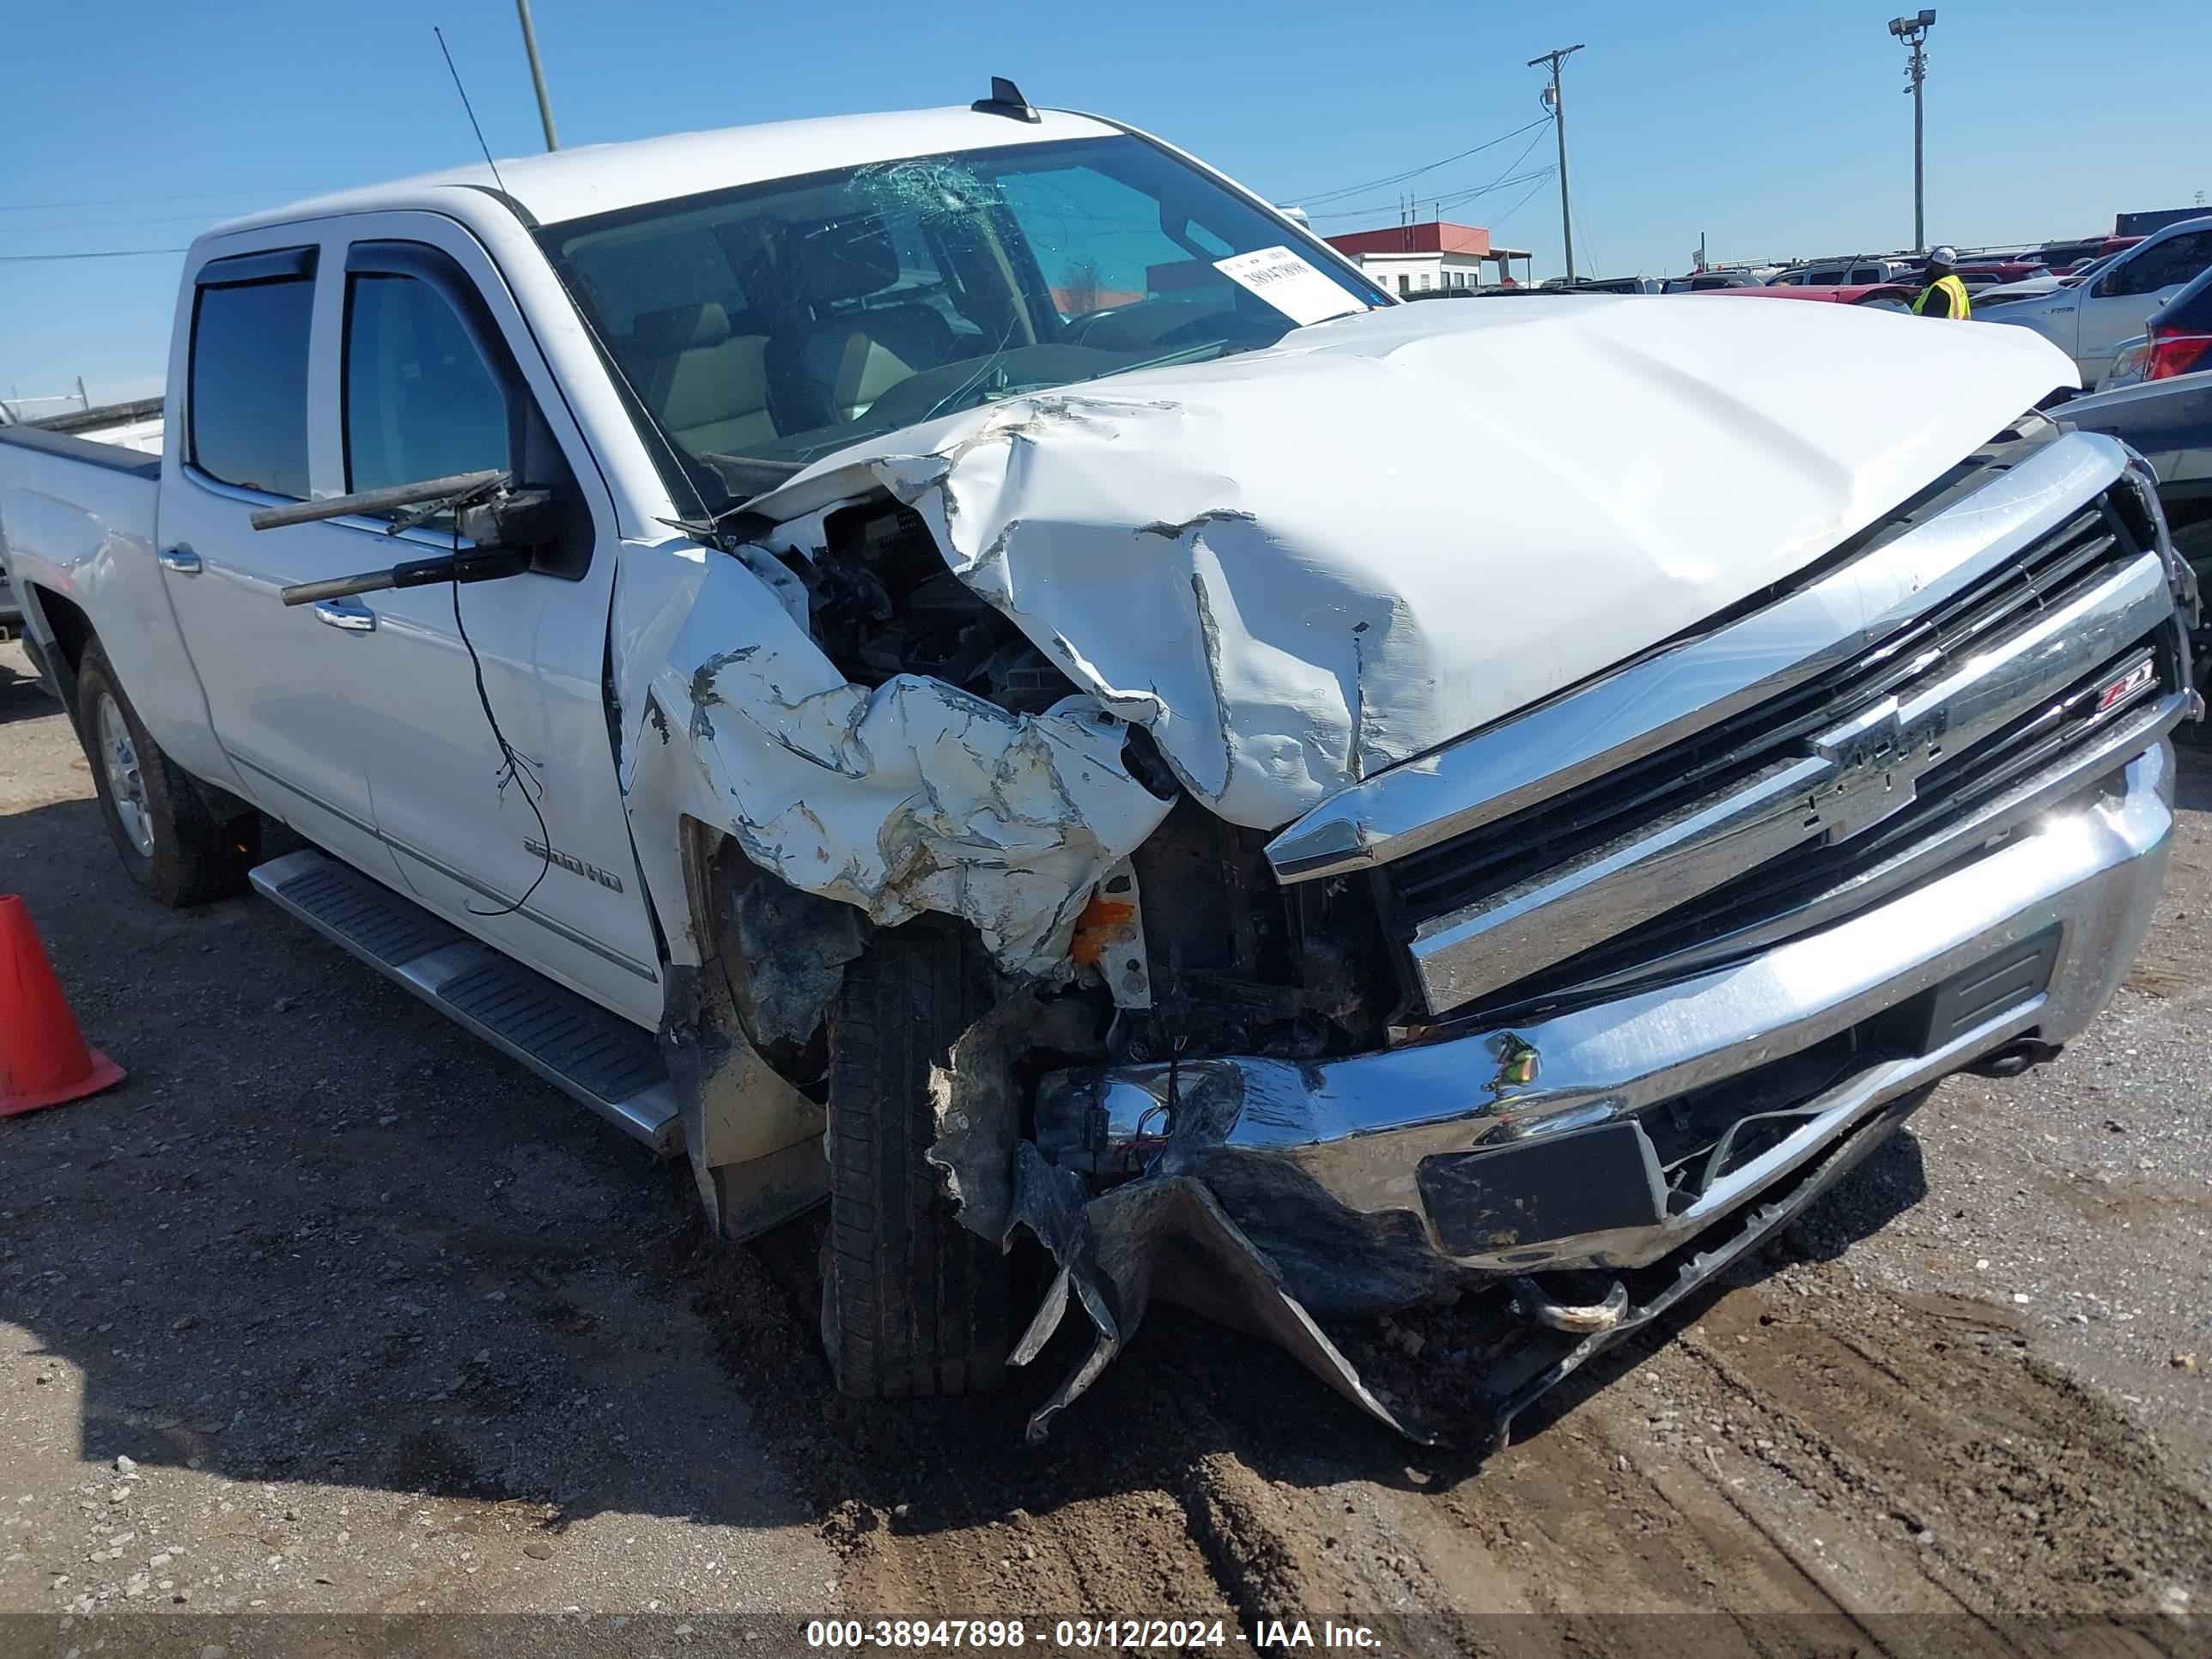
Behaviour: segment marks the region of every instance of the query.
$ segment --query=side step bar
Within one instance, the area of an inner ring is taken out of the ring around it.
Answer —
[[[660,1154],[672,1157],[682,1151],[678,1107],[653,1036],[482,944],[372,878],[319,852],[305,849],[260,865],[250,872],[251,884],[265,897]]]

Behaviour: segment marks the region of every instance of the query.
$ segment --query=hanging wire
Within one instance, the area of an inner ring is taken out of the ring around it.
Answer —
[[[498,908],[481,909],[464,900],[464,907],[473,916],[493,917],[520,913],[551,868],[551,838],[538,801],[544,787],[535,763],[515,750],[505,736],[487,693],[481,659],[469,635],[462,616],[459,574],[450,584],[453,618],[471,663],[476,694],[501,759],[495,777],[495,793],[503,804],[509,784],[514,786],[532,811],[538,828],[538,845],[541,858],[541,868],[520,896]],[[461,552],[459,513],[455,513],[453,531],[453,551],[457,562]]]
[[[1305,206],[1332,202],[1370,189],[1403,182],[1491,149],[1535,127],[1546,125],[1550,118],[1547,115],[1517,129],[1454,155],[1394,174],[1354,185],[1317,192],[1293,195],[1291,199]]]

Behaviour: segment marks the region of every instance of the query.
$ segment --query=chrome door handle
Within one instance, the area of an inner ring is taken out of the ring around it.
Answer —
[[[181,544],[159,550],[156,560],[165,568],[181,574],[198,574],[203,568],[201,557],[188,546]]]
[[[349,631],[364,632],[374,631],[376,624],[375,614],[366,606],[345,601],[322,601],[313,605],[313,612],[318,621],[332,627]]]

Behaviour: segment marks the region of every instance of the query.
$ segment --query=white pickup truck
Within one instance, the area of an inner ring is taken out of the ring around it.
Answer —
[[[2021,1066],[2079,1032],[2115,988],[2151,916],[2170,840],[2173,726],[2195,714],[2185,631],[2195,602],[2136,457],[2033,412],[2072,367],[2033,334],[1815,307],[1693,307],[1632,296],[1406,307],[1265,202],[1164,143],[1100,118],[1034,110],[1005,85],[975,106],[694,134],[465,168],[234,221],[192,245],[177,307],[165,452],[157,459],[27,429],[0,441],[0,532],[33,639],[75,714],[118,854],[153,900],[186,906],[247,884],[693,1171],[716,1227],[741,1237],[829,1197],[823,1330],[843,1389],[886,1397],[986,1389],[1079,1308],[1094,1346],[1035,1424],[1081,1390],[1158,1293],[1267,1331],[1376,1416],[1419,1428],[1365,1386],[1318,1323],[1491,1286],[1523,1334],[1484,1387],[1497,1421],[1752,1247],[1862,1157],[1949,1071]],[[259,860],[270,818],[312,848]]]

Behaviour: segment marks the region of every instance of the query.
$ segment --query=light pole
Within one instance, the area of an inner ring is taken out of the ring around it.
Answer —
[[[1908,47],[1910,53],[1906,72],[1909,92],[1914,101],[1914,252],[1921,252],[1926,250],[1923,162],[1923,85],[1926,71],[1925,40],[1937,16],[1934,9],[1922,9],[1915,15],[1893,18],[1887,30]]]
[[[1547,52],[1528,61],[1529,67],[1548,64],[1552,77],[1541,97],[1544,104],[1553,113],[1557,139],[1566,281],[1571,284],[1575,278],[1566,151],[1564,126],[1564,106],[1560,74],[1563,60],[1584,47],[1580,44]]]
[[[519,18],[548,152],[556,150],[558,147],[553,117],[543,71],[530,8],[529,0],[517,0]]]

